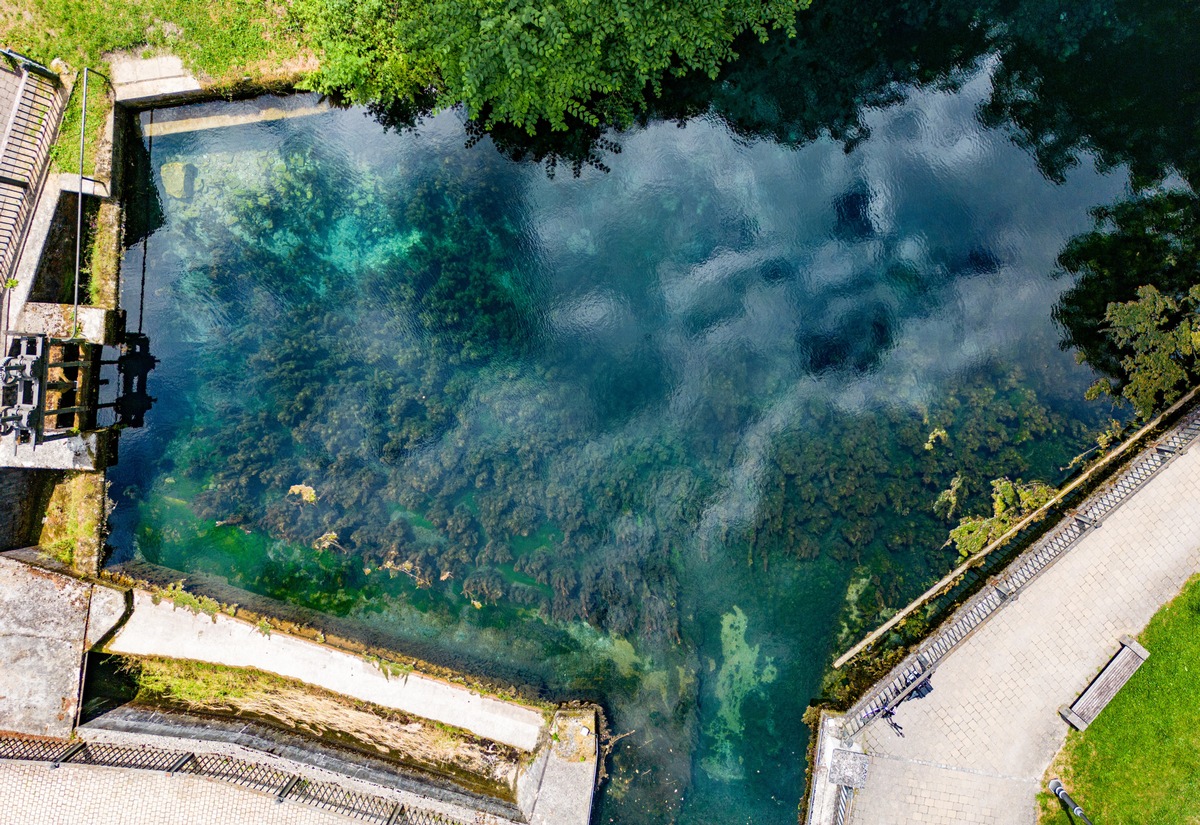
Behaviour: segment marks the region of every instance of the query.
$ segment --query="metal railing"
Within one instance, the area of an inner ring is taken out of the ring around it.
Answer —
[[[1080,476],[1056,493],[1053,498],[1009,528],[1005,533],[965,560],[906,606],[836,659],[831,666],[836,670],[876,643],[921,608],[940,601],[961,582],[974,578],[978,584],[978,572],[992,565],[995,559],[992,554],[1005,548],[1028,528],[1055,512],[1060,512],[1064,502],[1086,484],[1094,483],[1118,465],[1117,460],[1170,418],[1193,403],[1200,395],[1199,385],[1165,411],[1128,438],[1117,448],[1095,463]]]
[[[13,102],[9,112],[0,112],[4,124],[0,136],[0,284],[6,284],[14,275],[22,243],[42,184],[49,167],[49,154],[56,137],[67,100],[57,75],[39,64],[14,52],[0,49],[0,81],[15,84]]]
[[[838,794],[833,821],[834,825],[845,825],[849,820],[849,814],[855,789],[851,787],[843,785],[838,785]]]
[[[337,813],[356,819],[391,825],[467,825],[462,821],[434,811],[408,806],[382,796],[351,790],[335,782],[319,781],[286,772],[271,766],[222,755],[194,753],[149,747],[137,747],[79,741],[70,742],[9,737],[0,737],[0,759],[46,762],[56,767],[64,763],[160,771],[170,774],[189,774],[211,778],[272,795],[279,802],[286,800]]]
[[[947,655],[973,633],[1000,608],[1033,581],[1087,533],[1099,527],[1102,521],[1200,437],[1200,407],[1195,407],[1159,440],[1142,451],[1125,470],[1088,498],[1076,510],[1020,555],[982,589],[963,604],[945,623],[863,696],[843,718],[842,739],[849,740],[880,716],[886,717],[925,682]]]

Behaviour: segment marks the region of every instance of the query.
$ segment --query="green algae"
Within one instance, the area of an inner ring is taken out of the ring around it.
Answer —
[[[717,715],[705,732],[714,740],[710,753],[702,762],[703,769],[714,779],[732,781],[742,778],[744,774],[736,751],[746,728],[742,717],[743,705],[750,696],[761,691],[763,686],[773,683],[778,676],[778,669],[771,658],[763,657],[760,665],[760,645],[751,646],[746,638],[748,623],[747,615],[736,604],[731,611],[722,615],[720,634],[723,657],[715,682],[715,694],[718,704]]]

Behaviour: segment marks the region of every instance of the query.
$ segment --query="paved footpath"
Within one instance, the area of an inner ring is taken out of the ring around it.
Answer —
[[[901,739],[880,721],[865,730],[863,746],[871,756],[867,785],[856,794],[851,825],[931,824],[1023,825],[1036,822],[1035,796],[1048,765],[1064,741],[1068,727],[1056,711],[1073,701],[1117,650],[1121,634],[1138,635],[1161,605],[1176,595],[1188,578],[1200,570],[1200,446],[1195,446],[1161,472],[1078,543],[948,657],[932,677],[933,692],[927,698],[903,702],[894,716],[905,732]]]
[[[358,820],[291,801],[277,804],[271,795],[206,778],[186,775],[167,776],[164,772],[65,764],[54,770],[44,763],[0,761],[0,822],[27,825],[140,825],[151,822],[174,825],[339,825]]]

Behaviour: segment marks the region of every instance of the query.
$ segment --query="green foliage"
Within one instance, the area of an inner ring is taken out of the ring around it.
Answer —
[[[1129,379],[1120,392],[1133,406],[1139,418],[1146,421],[1159,409],[1177,399],[1196,374],[1196,356],[1200,346],[1200,287],[1198,283],[1179,301],[1149,285],[1138,288],[1138,300],[1122,303],[1109,303],[1105,317],[1111,324],[1110,333],[1118,348],[1132,352],[1120,361]],[[1103,377],[1090,387],[1087,395],[1090,400],[1115,391],[1112,382]]]
[[[952,480],[949,487],[940,493],[934,504],[934,510],[937,515],[943,518],[951,519],[958,510],[961,503],[960,499],[965,493],[965,480],[961,474],[956,474]]]
[[[294,76],[299,66],[292,66],[303,53],[300,34],[275,0],[218,0],[204,3],[176,0],[9,0],[0,16],[0,43],[49,66],[57,58],[65,62],[68,75],[89,67],[98,71],[89,78],[85,148],[85,174],[95,174],[95,157],[112,103],[106,54],[129,50],[139,55],[168,51],[181,57],[199,79],[230,87],[252,76],[262,84]],[[61,172],[78,172],[82,82],[78,76],[52,151],[54,167]]]
[[[954,544],[961,559],[969,558],[1003,535],[1025,517],[1051,500],[1057,492],[1054,488],[1040,482],[1024,483],[1020,480],[1013,482],[1006,478],[992,480],[992,516],[973,516],[962,519],[957,527],[950,531],[949,543]]]
[[[398,662],[372,654],[367,654],[363,656],[364,660],[375,667],[388,679],[396,677],[407,678],[408,675],[414,672],[414,666],[409,663]]]
[[[254,669],[232,667],[189,660],[157,658],[130,659],[126,668],[133,676],[138,688],[138,699],[146,701],[162,698],[194,706],[215,706],[229,705],[235,700],[267,695],[298,684],[293,681]]]
[[[103,70],[106,53],[140,48],[169,50],[178,55],[203,78],[225,83],[240,80],[247,71],[259,70],[268,75],[267,63],[275,69],[301,52],[298,33],[287,19],[283,6],[269,0],[217,0],[205,4],[184,0],[14,0],[15,14],[0,16],[0,42],[47,65],[56,58],[63,59],[75,72],[86,66]],[[90,98],[96,87],[89,94],[89,122],[92,118]]]
[[[74,558],[75,542],[68,538],[64,538],[42,546],[40,550],[42,554],[62,564],[69,566],[73,564]]]
[[[766,485],[767,492],[749,537],[757,557],[784,551],[807,559],[823,554],[839,558],[858,558],[868,549],[886,550],[889,554],[935,547],[942,530],[934,516],[935,510],[942,519],[987,502],[969,481],[997,475],[1048,471],[1048,465],[1033,466],[1031,449],[1040,437],[1066,428],[1064,420],[1050,413],[1031,390],[1023,386],[1021,372],[992,369],[948,388],[946,398],[922,418],[903,410],[888,409],[843,418],[831,410],[812,411],[829,438],[818,440],[790,434],[780,440]],[[936,448],[928,449],[930,430],[938,433]],[[896,571],[888,586],[901,579],[904,571]]]
[[[1129,378],[1124,360],[1128,356],[1113,334],[1113,318],[1109,317],[1112,304],[1139,301],[1141,288],[1149,286],[1178,306],[1174,312],[1161,304],[1164,324],[1168,329],[1179,324],[1189,291],[1200,282],[1200,198],[1185,189],[1149,193],[1094,210],[1096,229],[1072,238],[1058,259],[1065,272],[1077,277],[1077,283],[1063,295],[1053,313],[1066,332],[1064,345],[1079,350],[1080,358],[1112,380],[1115,391]],[[1139,310],[1119,310],[1127,319],[1154,309],[1149,303]]]
[[[560,0],[550,3],[502,0],[299,0],[292,9],[310,36],[324,51],[320,72],[308,82],[318,91],[342,93],[355,102],[413,101],[430,89],[437,91],[439,108],[464,104],[473,117],[481,117],[488,125],[502,122],[519,126],[532,135],[543,122],[564,131],[570,121],[595,125],[601,121],[627,123],[644,107],[647,93],[659,94],[664,73],[700,72],[714,78],[721,64],[736,57],[732,41],[747,30],[765,41],[772,28],[794,33],[795,12],[808,4],[802,0],[627,0],[618,4],[590,0]]]

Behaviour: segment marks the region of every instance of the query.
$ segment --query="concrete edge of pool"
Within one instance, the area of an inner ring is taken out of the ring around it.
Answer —
[[[192,613],[137,587],[126,590],[85,580],[30,562],[30,550],[0,554],[0,622],[7,630],[0,648],[0,734],[67,743],[74,738],[86,743],[228,757],[272,767],[282,773],[346,786],[348,792],[371,793],[466,823],[483,814],[496,822],[527,822],[542,825],[587,825],[600,759],[598,721],[593,708],[560,708],[549,721],[540,710],[483,695],[466,687],[416,673],[390,678],[378,667],[360,657],[276,630],[267,635],[251,622],[223,614]],[[422,792],[420,783],[398,781],[386,771],[330,755],[330,748],[294,735],[286,748],[251,732],[252,725],[173,722],[123,706],[77,726],[84,680],[83,653],[90,651],[197,661],[267,671],[341,695],[469,731],[482,739],[511,746],[524,754],[512,787],[516,806],[471,799],[469,794]],[[0,744],[0,757],[17,758],[15,751]]]
[[[344,785],[346,791],[397,795],[389,823],[402,811],[445,815],[447,822],[527,822],[542,825],[583,825],[589,821],[600,764],[599,721],[595,707],[561,708],[551,716],[538,709],[487,696],[463,686],[415,672],[392,678],[376,662],[277,630],[268,634],[243,619],[190,613],[139,587],[123,587],[95,581],[100,558],[77,559],[74,570],[46,561],[35,548],[24,548],[36,534],[34,491],[26,472],[51,469],[101,474],[116,455],[116,431],[69,428],[53,440],[5,435],[2,485],[5,499],[15,498],[12,523],[3,538],[10,549],[0,560],[0,736],[0,760],[35,761],[49,753],[55,767],[74,758],[91,768],[105,763],[78,744],[228,756],[255,765],[271,764],[285,775]],[[274,746],[242,732],[218,734],[214,725],[176,723],[174,728],[120,709],[80,726],[87,654],[90,650],[249,667],[287,677],[332,693],[454,727],[525,754],[511,790],[516,802],[454,804],[389,787],[386,771],[312,768],[312,763],[330,764],[317,740],[292,742],[292,760],[276,755]],[[52,172],[47,152],[29,171],[27,219],[21,224],[5,316],[19,333],[51,340],[82,339],[98,353],[123,341],[124,316],[114,296],[103,292],[98,306],[38,303],[32,297],[65,197],[84,195],[120,211],[121,134],[117,111],[205,99],[205,91],[176,58],[168,55],[145,59],[117,56],[113,65],[114,100],[96,158],[96,179]],[[273,107],[247,107],[233,114],[180,122],[166,118],[154,128],[164,133],[310,115],[327,109],[325,104],[297,108],[282,98]],[[49,145],[58,129],[72,83],[57,84],[50,110],[36,139]]]

